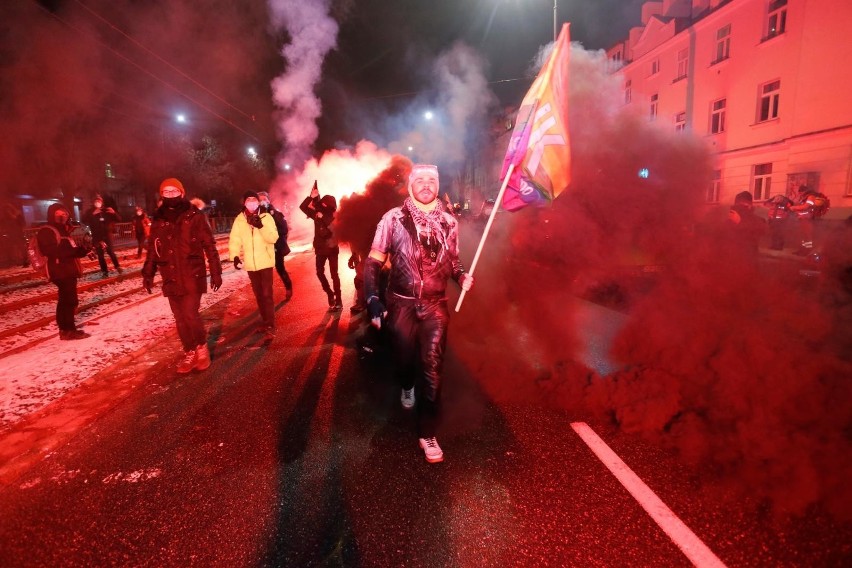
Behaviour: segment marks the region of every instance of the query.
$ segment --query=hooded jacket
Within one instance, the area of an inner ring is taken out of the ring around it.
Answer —
[[[80,264],[78,259],[86,255],[89,250],[85,247],[79,246],[70,236],[71,230],[69,225],[60,225],[55,222],[55,212],[59,210],[67,210],[64,206],[58,203],[53,203],[48,209],[48,225],[40,229],[36,235],[40,252],[47,258],[48,277],[52,281],[73,278],[79,278],[82,274]]]
[[[205,262],[205,256],[212,276],[220,277],[222,272],[221,265],[213,234],[205,215],[183,198],[175,209],[162,206],[156,211],[151,225],[146,259],[142,271],[143,278],[153,278],[158,270],[161,274],[163,295],[167,297],[184,295],[191,293],[205,293],[207,289],[207,282]]]
[[[275,244],[279,237],[274,220],[270,214],[258,212],[262,225],[261,230],[248,223],[245,210],[235,218],[230,234],[229,243],[229,258],[240,257],[246,269],[250,271],[257,271],[275,266]]]

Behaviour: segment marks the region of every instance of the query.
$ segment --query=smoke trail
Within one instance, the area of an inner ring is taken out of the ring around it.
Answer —
[[[319,80],[324,58],[328,52],[336,46],[338,25],[329,15],[329,2],[325,0],[269,0],[271,25],[276,29],[286,31],[291,41],[282,48],[281,53],[285,60],[287,68],[284,74],[272,80],[273,99],[277,109],[277,134],[284,147],[278,158],[280,164],[300,165],[309,158],[312,146],[318,135],[316,120],[321,115],[321,103],[313,91]]]
[[[852,401],[844,394],[852,368],[849,359],[850,308],[848,264],[831,265],[824,285],[801,280],[797,270],[760,262],[724,217],[718,218],[705,208],[702,197],[709,181],[709,154],[699,138],[676,132],[670,122],[651,123],[623,107],[619,76],[609,74],[604,54],[586,52],[574,45],[571,56],[570,117],[573,155],[573,185],[548,208],[500,214],[477,273],[477,285],[456,325],[455,337],[469,338],[458,355],[496,396],[545,395],[545,400],[575,412],[594,411],[624,431],[642,435],[676,450],[708,475],[707,486],[726,495],[744,495],[771,503],[777,511],[801,513],[816,502],[846,518],[852,510],[852,491],[845,480],[852,464],[849,437]],[[629,307],[628,322],[614,342],[613,354],[623,369],[603,378],[576,362],[573,308],[576,296],[599,298],[604,292],[619,295]],[[641,266],[663,266],[653,281],[641,278]],[[497,353],[480,345],[483,335],[493,338],[487,344],[513,346]],[[849,233],[835,237],[834,250],[844,251]]]

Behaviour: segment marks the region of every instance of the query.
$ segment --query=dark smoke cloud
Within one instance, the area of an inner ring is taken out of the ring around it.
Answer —
[[[619,76],[609,74],[603,53],[586,52],[576,46],[572,49],[570,107],[573,178],[571,187],[548,208],[500,214],[476,274],[478,283],[459,314],[452,334],[465,345],[458,355],[496,397],[541,397],[575,413],[592,412],[626,432],[638,434],[675,449],[707,475],[707,487],[772,502],[776,511],[801,513],[818,502],[840,515],[849,516],[851,492],[846,481],[852,460],[849,437],[852,400],[847,394],[850,375],[849,324],[848,253],[836,252],[823,284],[801,280],[797,271],[761,264],[730,222],[705,210],[702,197],[710,179],[709,155],[699,139],[674,131],[672,124],[653,124],[624,110]],[[618,290],[630,306],[627,323],[615,340],[612,355],[622,369],[604,378],[577,362],[578,331],[574,326],[576,296],[598,297],[602,290]],[[661,267],[653,283],[635,279],[640,266]],[[834,251],[848,246],[849,233],[836,234]],[[646,179],[636,175],[644,167],[650,172]],[[489,336],[487,349],[480,342],[482,336]]]
[[[383,214],[392,208],[401,205],[407,194],[407,182],[412,166],[411,160],[403,156],[396,155],[391,158],[390,165],[369,182],[363,194],[354,194],[341,200],[339,209],[335,222],[336,235],[341,242],[348,243],[353,251],[364,257],[369,252],[376,226]]]

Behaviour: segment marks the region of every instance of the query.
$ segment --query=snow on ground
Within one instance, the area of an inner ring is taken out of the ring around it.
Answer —
[[[141,279],[138,275],[91,291],[91,296],[84,292],[80,294],[81,305],[95,299],[93,295],[101,296],[135,288],[138,292],[78,313],[75,320],[93,337],[74,341],[60,341],[55,321],[42,328],[0,340],[0,354],[37,339],[44,340],[24,351],[0,358],[0,430],[7,428],[27,415],[48,405],[121,358],[175,331],[174,319],[159,286],[159,276],[155,280],[156,287],[151,295],[141,289]],[[224,265],[223,285],[218,292],[209,291],[202,296],[202,311],[249,284],[244,271],[236,271],[229,265]],[[35,320],[34,313],[20,314],[13,311],[3,314],[1,329],[7,329],[17,323]],[[45,310],[49,316],[55,314],[55,300],[25,309]],[[291,245],[294,254],[310,249],[310,245],[301,244],[297,246]],[[97,272],[90,278],[81,279],[80,284],[101,278]],[[38,292],[29,292],[36,295],[45,293],[45,287],[38,287]],[[3,270],[6,276],[22,269]],[[4,302],[13,301],[4,294]],[[142,298],[142,303],[132,306]]]

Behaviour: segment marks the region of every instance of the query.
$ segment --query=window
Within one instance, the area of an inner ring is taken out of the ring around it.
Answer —
[[[717,30],[716,39],[716,52],[714,61],[712,63],[714,64],[729,58],[730,54],[731,24],[729,24]]]
[[[779,114],[780,86],[780,79],[772,82],[762,85],[760,89],[760,95],[758,111],[758,122],[763,122],[777,118]]]
[[[115,177],[110,163],[105,163],[105,177],[108,178],[113,178]]]
[[[709,203],[717,203],[719,200],[721,185],[721,170],[714,170],[712,176],[711,181],[706,193],[706,201]]]
[[[650,74],[653,75],[657,74],[660,70],[660,62],[658,57],[651,62]]]
[[[653,94],[650,98],[650,119],[653,120],[656,118],[658,111],[658,94]]]
[[[678,132],[684,131],[686,127],[686,112],[679,112],[675,117],[675,131]]]
[[[677,75],[675,81],[687,77],[689,58],[689,49],[683,49],[678,52],[677,59]]]
[[[720,99],[713,102],[711,106],[711,117],[710,132],[713,134],[723,133],[725,129],[726,99]]]
[[[625,82],[624,92],[624,96],[625,104],[629,104],[632,99],[632,83],[630,79]]]
[[[772,0],[769,5],[768,12],[768,22],[766,38],[764,39],[769,39],[784,33],[786,29],[786,10],[787,0]]]
[[[754,166],[753,181],[753,196],[755,200],[765,200],[770,197],[770,193],[772,166],[772,163],[765,163],[763,164],[758,164]]]

